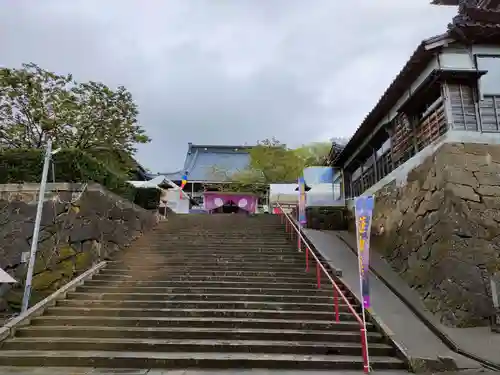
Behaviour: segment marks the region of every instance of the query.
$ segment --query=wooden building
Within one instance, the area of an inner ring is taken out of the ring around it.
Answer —
[[[433,5],[459,5],[458,14],[449,25],[445,33],[422,41],[403,68],[342,150],[331,150],[330,166],[343,169],[345,198],[360,196],[393,171],[437,142],[450,132],[487,133],[493,134],[492,142],[500,141],[500,0],[434,0]]]

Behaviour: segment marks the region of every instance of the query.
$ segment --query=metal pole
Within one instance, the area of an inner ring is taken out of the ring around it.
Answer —
[[[23,297],[21,314],[23,313],[28,309],[31,292],[31,284],[35,265],[37,248],[44,201],[48,172],[52,150],[52,142],[49,137],[47,144],[43,167],[42,176],[40,186],[37,209],[31,246],[30,256]]]

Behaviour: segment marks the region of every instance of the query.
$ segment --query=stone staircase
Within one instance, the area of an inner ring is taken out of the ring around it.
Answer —
[[[223,369],[236,368],[297,369],[363,369],[359,326],[345,304],[340,304],[340,323],[335,322],[331,285],[324,279],[321,290],[317,290],[314,269],[308,275],[304,269],[304,253],[298,253],[276,216],[266,215],[251,217],[236,215],[185,215],[172,218],[111,261],[105,269],[54,306],[47,309],[44,315],[34,318],[29,325],[18,329],[15,337],[3,342],[0,352],[0,366],[84,366],[114,368],[203,368]],[[368,339],[372,369],[405,369],[405,363],[397,357],[396,351],[372,323],[368,323]],[[359,304],[350,296],[352,302],[359,311]]]

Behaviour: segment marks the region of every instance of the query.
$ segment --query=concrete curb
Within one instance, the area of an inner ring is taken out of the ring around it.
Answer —
[[[94,266],[47,297],[30,308],[24,313],[7,322],[0,330],[0,342],[5,340],[14,336],[16,328],[29,324],[31,318],[42,315],[47,307],[52,306],[59,300],[65,298],[68,292],[72,292],[79,286],[83,284],[86,280],[90,279],[103,268],[107,265],[107,261],[102,261]]]
[[[401,293],[384,277],[371,266],[370,267],[370,271],[384,283],[389,289],[392,292],[416,315],[416,317],[420,320],[451,350],[456,353],[480,363],[488,368],[499,371],[500,369],[500,365],[483,358],[479,357],[460,348],[458,344],[452,340],[449,336],[438,327],[430,320],[410,301]],[[356,254],[358,252],[341,236],[335,234],[340,240],[346,244],[348,248]],[[450,359],[446,358],[442,358],[443,362],[450,363]]]

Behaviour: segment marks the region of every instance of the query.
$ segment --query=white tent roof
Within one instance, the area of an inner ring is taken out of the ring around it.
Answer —
[[[162,175],[160,175],[148,181],[128,181],[128,183],[132,184],[134,187],[139,188],[157,188],[161,189],[158,185],[166,184],[168,185],[175,190],[180,190],[180,187],[172,181],[166,177]],[[189,197],[185,191],[182,191],[183,196],[188,199],[189,199]]]
[[[298,184],[270,184],[270,202],[276,202],[296,204],[298,201],[299,195],[297,190]]]
[[[17,283],[17,281],[13,278],[6,272],[2,269],[0,267],[0,283]]]
[[[160,175],[148,181],[127,181],[136,187],[141,188],[151,188],[158,187],[158,185],[165,184],[165,183],[169,185],[173,188],[178,188],[178,186],[169,179],[164,176]]]

